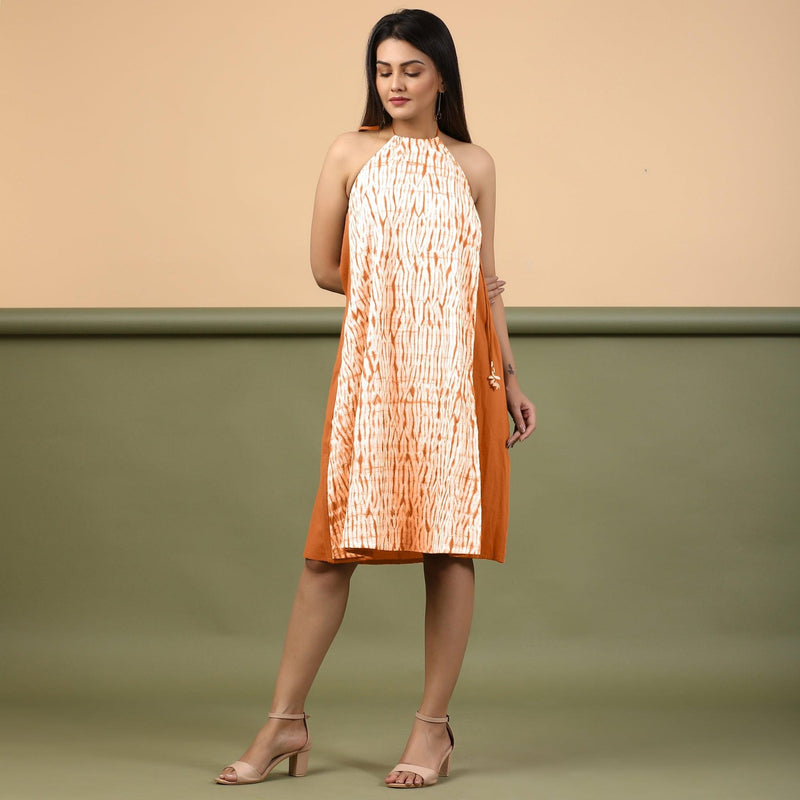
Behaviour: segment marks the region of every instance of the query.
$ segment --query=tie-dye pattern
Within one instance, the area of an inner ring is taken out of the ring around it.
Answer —
[[[352,188],[349,206],[350,271],[348,300],[342,332],[341,360],[332,419],[327,485],[332,554],[335,559],[364,549],[429,553],[479,554],[481,547],[481,481],[473,376],[473,352],[480,271],[480,222],[465,174],[439,137],[420,139],[393,136],[363,167]]]

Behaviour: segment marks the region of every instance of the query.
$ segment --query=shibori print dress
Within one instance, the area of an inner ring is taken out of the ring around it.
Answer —
[[[303,556],[328,562],[403,563],[421,561],[424,553],[438,553],[504,561],[508,514],[509,458],[505,443],[509,433],[501,355],[480,264],[481,225],[465,174],[439,136],[423,139],[393,135],[361,169],[351,189],[340,268],[347,303],[328,401],[322,443],[321,478]]]

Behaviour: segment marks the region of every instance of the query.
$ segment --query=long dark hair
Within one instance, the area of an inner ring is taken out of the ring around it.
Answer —
[[[445,91],[441,96],[441,114],[438,123],[439,129],[453,138],[465,142],[471,142],[465,115],[461,82],[455,45],[449,30],[440,18],[429,12],[417,9],[404,9],[381,18],[371,31],[367,46],[366,61],[367,96],[362,126],[383,126],[391,122],[391,117],[385,109],[377,91],[375,78],[378,45],[386,39],[393,38],[407,42],[430,57],[443,79]]]

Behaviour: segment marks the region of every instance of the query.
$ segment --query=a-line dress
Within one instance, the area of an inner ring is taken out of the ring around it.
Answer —
[[[330,562],[417,563],[430,553],[504,561],[508,518],[509,456],[505,443],[509,433],[501,354],[480,263],[481,224],[465,173],[438,135],[430,139],[393,136],[364,164],[351,188],[339,269],[347,301],[326,411],[322,443],[321,476],[304,552],[306,558]]]

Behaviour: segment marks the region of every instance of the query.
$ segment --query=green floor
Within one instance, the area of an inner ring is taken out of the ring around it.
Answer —
[[[441,798],[535,798],[585,800],[631,798],[787,800],[798,797],[800,737],[797,709],[753,706],[702,707],[678,706],[670,707],[566,705],[514,710],[510,704],[489,709],[474,705],[460,712],[451,776],[433,788]],[[234,790],[211,783],[211,776],[228,761],[238,756],[258,719],[254,711],[239,704],[226,706],[201,702],[180,704],[30,707],[14,707],[3,709],[3,748],[6,765],[2,794],[8,798],[203,798]],[[265,785],[235,788],[247,796],[306,798],[363,798],[383,796],[382,777],[399,753],[406,732],[401,717],[320,702],[315,708],[310,773],[304,778],[290,779],[281,765]]]
[[[540,798],[544,800],[676,800],[788,800],[797,798],[800,781],[800,706],[797,701],[796,645],[775,642],[716,641],[701,649],[622,646],[544,643],[526,653],[491,645],[481,637],[470,653],[451,711],[456,740],[451,776],[431,789],[440,798]],[[409,689],[415,679],[413,659],[394,658],[384,642],[371,662],[371,679],[352,684],[351,659],[363,663],[367,651],[352,640],[333,650],[308,703],[314,740],[308,776],[290,779],[283,764],[264,785],[231,788],[218,786],[211,779],[221,767],[239,756],[260,724],[267,702],[259,697],[260,648],[207,641],[193,657],[206,653],[205,670],[181,683],[178,671],[170,675],[175,691],[153,674],[151,683],[131,652],[132,674],[92,695],[91,684],[115,669],[113,655],[94,673],[89,669],[82,684],[77,678],[85,662],[76,646],[72,661],[71,696],[56,682],[52,697],[29,697],[5,702],[0,725],[5,766],[1,796],[18,800],[53,798],[204,798],[232,792],[248,797],[299,798],[362,798],[386,796],[380,780],[399,756],[415,705]],[[229,689],[213,686],[213,674],[242,659],[243,684]]]

